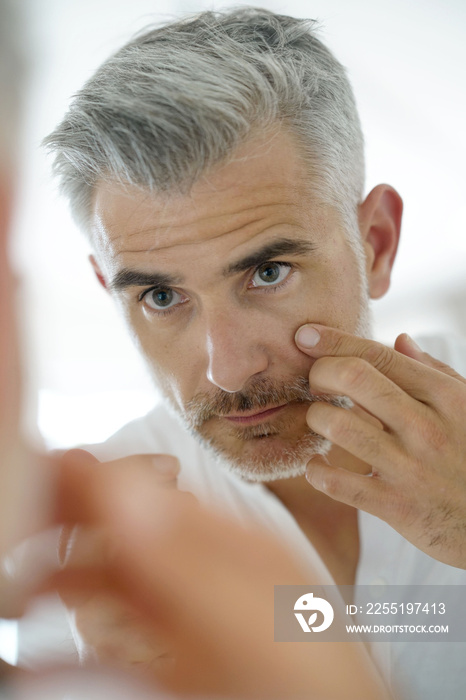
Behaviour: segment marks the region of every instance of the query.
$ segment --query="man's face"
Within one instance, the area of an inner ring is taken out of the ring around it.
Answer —
[[[310,432],[304,419],[312,396],[307,379],[312,360],[299,351],[294,341],[295,332],[303,323],[314,322],[360,333],[367,332],[367,293],[354,252],[350,246],[340,216],[329,206],[317,201],[294,141],[283,132],[270,141],[257,139],[239,149],[233,162],[213,169],[194,186],[189,195],[156,195],[133,188],[100,184],[95,193],[93,231],[99,271],[121,307],[162,392],[183,419],[201,437],[245,477],[265,480],[303,473],[305,463],[314,452],[323,450],[323,440]]]

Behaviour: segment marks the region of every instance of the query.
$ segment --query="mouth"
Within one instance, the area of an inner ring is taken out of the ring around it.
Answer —
[[[226,420],[236,425],[255,425],[261,423],[280,412],[288,404],[282,404],[282,405],[257,412],[251,413],[247,413],[245,412],[240,414],[221,416]]]

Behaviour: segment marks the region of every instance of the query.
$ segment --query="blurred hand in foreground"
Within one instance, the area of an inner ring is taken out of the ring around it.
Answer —
[[[318,698],[322,700],[381,700],[388,697],[362,643],[279,644],[273,641],[273,609],[274,585],[309,583],[288,554],[267,534],[242,527],[206,512],[178,491],[161,488],[156,472],[137,464],[131,469],[115,470],[113,463],[96,465],[85,459],[76,459],[76,454],[63,463],[58,494],[57,521],[98,529],[105,535],[107,555],[99,560],[94,557],[86,564],[83,558],[57,574],[53,582],[64,596],[112,595],[145,621],[163,645],[174,651],[175,665],[171,668],[144,668],[166,688],[176,692],[244,698]]]

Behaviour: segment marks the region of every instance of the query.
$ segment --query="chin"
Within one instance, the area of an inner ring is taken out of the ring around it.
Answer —
[[[224,467],[244,480],[255,482],[268,482],[302,476],[306,473],[306,466],[311,457],[317,454],[325,456],[329,452],[331,445],[330,441],[308,430],[303,437],[293,442],[285,440],[276,435],[263,436],[248,439],[235,446],[234,450],[213,440],[201,436],[202,443],[213,453]]]

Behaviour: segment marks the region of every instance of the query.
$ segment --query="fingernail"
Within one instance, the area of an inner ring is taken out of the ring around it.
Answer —
[[[305,477],[312,487],[313,487],[317,490],[322,490],[322,478],[320,473],[316,470],[308,467],[306,471]]]
[[[324,490],[324,474],[320,466],[322,464],[329,467],[330,465],[326,452],[316,454],[311,457],[307,464],[305,476],[306,480],[317,490]]]
[[[175,477],[179,474],[180,468],[178,459],[170,455],[155,455],[152,460],[152,462],[155,467],[158,474],[161,475],[167,476],[171,475]]]
[[[419,345],[415,342],[411,336],[405,333],[406,339],[412,348],[420,352],[422,352],[422,350]]]
[[[309,325],[305,325],[300,328],[297,332],[295,337],[297,344],[303,347],[308,348],[312,348],[316,346],[320,340],[320,335],[318,331],[313,327]]]

